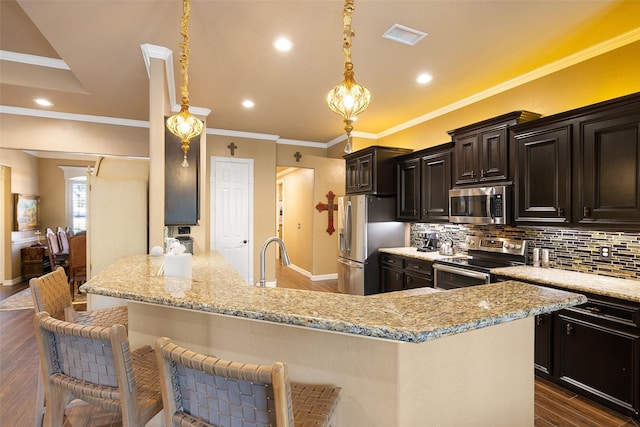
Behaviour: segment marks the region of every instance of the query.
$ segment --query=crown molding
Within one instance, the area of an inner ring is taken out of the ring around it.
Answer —
[[[7,114],[54,119],[104,124],[144,128],[149,128],[149,122],[145,121],[119,118],[71,113],[67,113],[52,111],[18,107],[0,105],[0,114]]]
[[[44,67],[66,70],[70,71],[70,68],[63,59],[51,58],[15,52],[0,50],[0,60],[20,63]]]

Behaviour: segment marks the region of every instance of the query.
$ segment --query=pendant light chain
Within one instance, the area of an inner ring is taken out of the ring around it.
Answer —
[[[182,79],[181,94],[182,98],[181,102],[184,106],[189,104],[188,79],[188,70],[189,62],[188,57],[190,53],[189,44],[189,32],[188,23],[191,11],[189,0],[183,0],[183,14],[181,20],[181,28],[180,33],[184,40],[178,45],[181,49],[179,61],[181,65],[181,73]]]

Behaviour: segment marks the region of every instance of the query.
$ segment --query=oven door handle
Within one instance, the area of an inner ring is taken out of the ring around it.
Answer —
[[[434,274],[438,271],[442,271],[460,275],[473,278],[482,279],[489,283],[490,275],[487,273],[479,272],[471,270],[464,269],[441,264],[434,264],[433,268],[434,270]]]

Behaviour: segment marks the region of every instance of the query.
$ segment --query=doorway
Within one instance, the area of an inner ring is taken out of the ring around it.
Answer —
[[[307,168],[289,168],[278,168],[278,206],[280,210],[277,225],[288,252],[293,268],[308,276],[313,274],[314,267],[313,263],[314,247],[314,190],[315,170]]]
[[[211,198],[210,216],[211,232],[210,237],[211,249],[220,252],[230,265],[249,283],[254,283],[253,270],[253,203],[254,181],[254,159],[219,157],[211,157]]]

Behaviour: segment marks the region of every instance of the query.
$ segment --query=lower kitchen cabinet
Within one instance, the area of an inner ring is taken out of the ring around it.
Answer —
[[[383,292],[387,292],[410,289],[425,287],[433,287],[433,262],[380,252],[381,262],[381,288]]]
[[[544,376],[547,375],[551,375],[553,363],[552,354],[553,319],[553,315],[548,313],[535,315],[535,338],[534,361],[535,369]]]
[[[636,419],[640,421],[640,303],[594,294],[579,292],[587,297],[587,303],[548,314],[543,314],[535,316],[535,338],[534,363],[536,375],[546,379],[572,391]],[[495,281],[516,280],[501,276],[494,276]],[[528,282],[534,285],[553,287],[533,282]]]
[[[636,333],[627,332],[574,316],[570,311],[563,311],[557,315],[556,330],[556,349],[557,371],[555,375],[559,383],[570,389],[578,389],[622,412],[638,416],[640,384],[638,380],[638,371],[640,367],[640,336]]]

